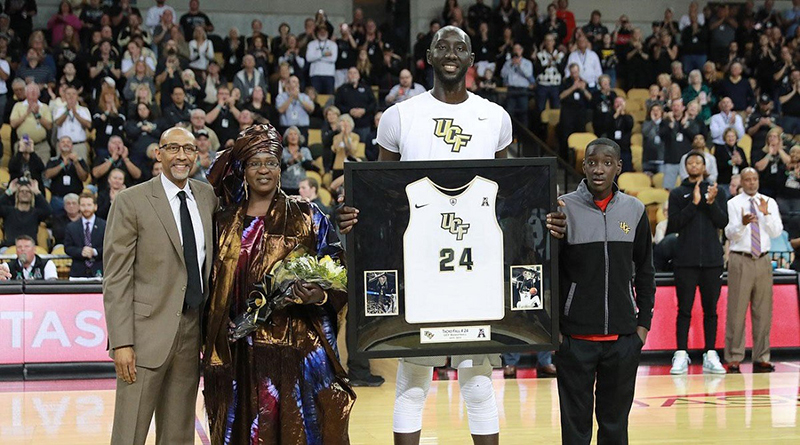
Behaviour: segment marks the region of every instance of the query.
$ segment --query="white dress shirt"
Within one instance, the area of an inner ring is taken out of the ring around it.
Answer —
[[[160,175],[161,181],[166,193],[178,231],[182,244],[183,236],[181,227],[180,212],[181,201],[177,195],[181,191],[186,192],[188,209],[190,214],[194,231],[197,249],[198,264],[200,276],[203,277],[203,268],[206,255],[206,251],[204,231],[201,218],[195,197],[193,195],[187,181],[186,185],[182,190],[163,175]],[[201,289],[204,284],[201,279]]]
[[[710,122],[710,134],[712,138],[712,142],[717,145],[724,145],[723,135],[725,130],[730,127],[735,129],[738,139],[740,139],[745,135],[745,130],[742,117],[736,113],[732,112],[725,114],[721,112],[712,116]],[[734,124],[730,125],[730,119],[733,114],[734,118]]]
[[[582,53],[578,50],[573,51],[568,58],[565,70],[565,76],[566,78],[570,77],[569,66],[574,63],[578,65],[580,69],[580,77],[587,82],[589,88],[595,88],[598,81],[599,76],[603,74],[602,67],[598,56],[592,49],[586,49],[586,51]]]
[[[60,126],[57,127],[57,139],[67,136],[70,138],[74,144],[86,142],[87,137],[86,130],[74,115],[65,106],[57,109],[53,114],[53,121],[59,118],[65,113],[69,113],[69,115]],[[92,116],[88,108],[78,105],[76,108],[77,114],[81,116],[84,119],[90,122],[92,121]]]
[[[751,253],[751,230],[752,224],[742,225],[742,214],[751,213],[751,197],[743,192],[727,201],[729,223],[725,228],[725,235],[730,241],[730,251],[734,252]],[[755,205],[760,231],[760,240],[761,252],[768,252],[771,247],[771,238],[776,238],[783,232],[783,226],[776,201],[758,192],[754,197],[756,201]],[[768,211],[769,215],[765,215],[758,210],[758,206],[762,198],[768,200]]]

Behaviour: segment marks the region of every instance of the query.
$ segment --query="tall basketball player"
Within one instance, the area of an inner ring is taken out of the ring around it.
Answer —
[[[434,36],[426,57],[434,70],[434,86],[432,90],[390,107],[383,115],[378,129],[379,161],[489,159],[506,157],[507,147],[512,141],[511,121],[507,112],[499,106],[467,91],[465,77],[468,69],[474,62],[470,38],[459,28],[448,26],[439,30]],[[499,444],[499,418],[491,377],[492,363],[499,365],[499,356],[454,356],[451,362],[458,367],[458,379],[467,408],[470,430],[475,445]],[[398,369],[393,424],[395,445],[416,445],[420,441],[423,408],[432,377],[434,366],[444,366],[446,357],[401,358]],[[566,232],[566,216],[558,211],[547,215],[547,228],[553,236],[560,239]],[[348,233],[358,221],[358,209],[344,206],[339,211],[339,225],[342,233]]]

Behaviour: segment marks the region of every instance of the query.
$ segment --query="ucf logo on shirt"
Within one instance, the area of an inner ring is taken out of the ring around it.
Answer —
[[[460,241],[463,240],[463,236],[467,233],[471,224],[463,222],[462,218],[456,217],[454,212],[449,213],[442,213],[442,219],[441,228],[456,236],[456,239]]]
[[[453,119],[449,118],[436,118],[432,119],[436,122],[436,126],[434,130],[434,135],[442,139],[447,144],[451,146],[451,151],[456,153],[460,152],[461,148],[465,147],[472,137],[472,135],[464,134],[461,127],[453,124]]]

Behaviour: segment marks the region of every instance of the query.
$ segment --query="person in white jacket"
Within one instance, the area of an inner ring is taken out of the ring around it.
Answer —
[[[201,26],[195,26],[193,33],[193,39],[189,42],[190,60],[189,67],[195,70],[204,71],[207,69],[210,60],[214,60],[214,49],[213,44],[207,37],[205,29]]]
[[[309,75],[311,85],[316,89],[319,94],[333,94],[335,91],[335,65],[338,55],[338,48],[337,43],[329,39],[328,28],[323,24],[316,28],[316,39],[308,43],[306,51],[306,60],[309,64]]]

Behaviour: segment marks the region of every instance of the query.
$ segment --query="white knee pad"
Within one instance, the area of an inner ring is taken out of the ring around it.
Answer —
[[[433,367],[418,365],[400,360],[397,372],[396,391],[393,420],[393,431],[397,433],[411,433],[422,430],[422,414],[424,405],[430,386],[433,374]]]
[[[458,367],[458,379],[462,396],[466,404],[470,430],[472,435],[487,435],[499,433],[499,420],[498,409],[491,378],[491,364],[487,360],[479,366]]]

